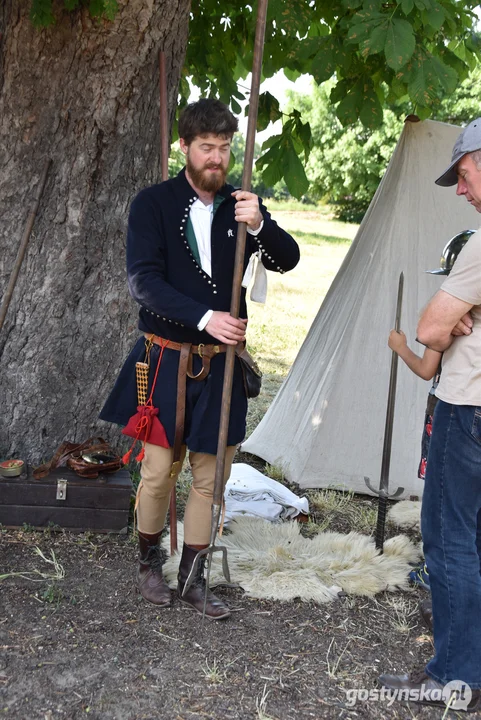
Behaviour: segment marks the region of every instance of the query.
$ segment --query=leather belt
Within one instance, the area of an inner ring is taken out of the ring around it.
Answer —
[[[153,335],[144,333],[147,340],[154,344],[180,352],[177,383],[176,418],[173,451],[173,462],[170,475],[174,477],[181,471],[180,460],[185,422],[186,388],[186,378],[189,377],[193,380],[200,381],[206,378],[210,370],[210,360],[217,354],[226,352],[228,346],[224,344],[205,344],[193,345],[189,343],[180,343]],[[194,354],[202,358],[202,369],[194,376],[192,367]]]
[[[193,345],[189,344],[191,349],[191,353],[203,357],[204,353],[205,353],[211,357],[216,354],[226,352],[228,346],[224,344],[205,344]],[[164,346],[169,349],[180,351],[184,343],[180,343],[147,333],[144,332],[144,336],[151,342],[158,345]]]

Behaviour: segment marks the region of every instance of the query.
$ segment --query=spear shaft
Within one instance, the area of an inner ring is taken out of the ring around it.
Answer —
[[[205,613],[212,561],[214,552],[222,552],[223,570],[226,579],[230,583],[230,575],[227,563],[227,552],[224,546],[215,547],[223,499],[225,463],[232,391],[235,356],[235,345],[228,345],[226,355],[216,462],[213,498],[210,542],[209,546],[198,553],[184,588],[184,594],[194,578],[201,557],[206,556],[206,581],[203,618]],[[256,30],[253,58],[253,63],[244,164],[242,180],[242,190],[250,191],[255,147],[255,139],[259,100],[259,94],[265,33],[268,0],[259,0],[257,9]],[[231,316],[238,319],[240,306],[247,227],[246,223],[238,222],[230,312]]]
[[[159,87],[160,109],[159,115],[160,135],[160,143],[161,177],[162,181],[166,181],[168,177],[169,141],[168,118],[167,81],[165,54],[161,49],[159,52]],[[175,553],[178,547],[177,530],[177,516],[176,489],[175,484],[171,491],[169,509],[170,545],[171,555]]]

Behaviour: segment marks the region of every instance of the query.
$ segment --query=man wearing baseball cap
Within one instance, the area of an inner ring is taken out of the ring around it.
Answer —
[[[451,700],[450,708],[471,711],[481,708],[481,229],[470,237],[459,254],[452,272],[422,313],[417,330],[419,341],[431,349],[443,352],[441,380],[435,394],[439,399],[435,410],[422,505],[421,522],[425,558],[429,572],[433,609],[434,656],[423,670],[400,676],[383,675],[378,679],[384,687],[410,694],[409,698],[429,704],[445,705]],[[450,165],[435,182],[442,187],[457,185],[457,195],[462,196],[481,213],[481,117],[465,127],[455,143]],[[453,688],[458,690],[456,697],[451,697]]]

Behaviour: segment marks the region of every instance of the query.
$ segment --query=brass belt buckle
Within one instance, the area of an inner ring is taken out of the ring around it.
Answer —
[[[214,345],[213,348],[215,354],[218,354],[220,351],[219,345]]]
[[[199,344],[197,350],[198,354],[202,359],[203,355],[203,350],[205,346],[204,344]]]

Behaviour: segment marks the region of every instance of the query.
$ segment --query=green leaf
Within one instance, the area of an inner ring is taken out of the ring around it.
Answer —
[[[362,81],[358,81],[339,104],[336,110],[336,114],[341,123],[345,126],[355,122],[359,117],[364,102]]]
[[[233,113],[238,115],[242,112],[242,108],[235,98],[231,98],[231,106]]]
[[[294,82],[300,77],[302,73],[301,72],[297,70],[293,70],[287,67],[285,67],[283,71],[285,76],[289,81]]]
[[[383,14],[378,12],[377,9],[364,6],[362,10],[357,13],[353,16],[352,21],[348,29],[347,36],[347,42],[351,44],[358,44],[367,39],[367,38],[375,27],[385,22],[387,17]]]
[[[311,129],[309,122],[302,123],[299,119],[299,121],[296,125],[296,135],[299,139],[302,145],[304,152],[305,158],[306,163],[309,156],[310,151],[313,146],[313,141]]]
[[[386,17],[383,13],[379,12],[380,3],[375,2],[373,3],[364,3],[362,10],[356,13],[353,17],[355,24],[359,23],[376,22],[382,22]]]
[[[414,0],[402,0],[401,4],[402,10],[405,15],[409,15],[412,10],[413,10],[414,4]]]
[[[451,67],[443,63],[439,58],[432,56],[429,61],[429,66],[431,74],[439,83],[447,93],[453,93],[457,86],[459,78],[457,72]]]
[[[407,93],[407,84],[400,79],[395,75],[392,80],[390,85],[390,89],[393,95],[398,99],[404,97]]]
[[[282,136],[281,134],[277,134],[271,136],[264,141],[262,145],[262,151],[264,151],[268,149],[274,145],[278,142],[279,142]]]
[[[52,0],[32,0],[30,14],[30,18],[33,25],[38,28],[51,26],[56,22],[52,10]]]
[[[309,183],[304,168],[291,142],[288,142],[283,149],[285,168],[284,176],[287,187],[291,195],[299,199],[308,191]]]
[[[117,0],[90,0],[89,7],[89,11],[92,17],[99,18],[104,17],[111,21],[113,21],[118,10],[118,5]]]
[[[259,132],[263,130],[272,122],[274,122],[282,117],[282,113],[280,110],[278,100],[270,92],[264,92],[259,97],[259,105],[257,123],[257,131]]]
[[[318,52],[312,61],[310,71],[317,83],[319,84],[331,78],[335,72],[336,68],[335,54],[333,46],[333,41],[331,37],[321,39],[320,47]]]
[[[361,23],[354,24],[350,26],[347,36],[347,42],[349,43],[358,44],[367,39],[371,31],[373,26],[372,22],[359,22]]]
[[[369,79],[365,81],[363,91],[363,102],[361,110],[359,114],[359,118],[364,126],[371,129],[378,127],[382,124],[383,118],[383,114],[382,107],[376,92],[375,91],[372,81]]]
[[[444,23],[445,17],[444,9],[439,3],[435,2],[426,12],[429,24],[435,31],[439,31]]]
[[[411,57],[414,51],[415,45],[415,38],[412,26],[408,21],[400,19],[393,18],[388,29],[387,33],[385,49],[386,60],[389,67],[396,71],[405,65]]]
[[[429,106],[436,97],[436,84],[433,80],[433,76],[430,70],[428,59],[419,56],[413,66],[410,75],[410,79],[408,85],[409,96],[419,105],[423,107]]]
[[[89,12],[92,17],[98,18],[102,16],[104,9],[103,0],[90,0],[89,7]]]
[[[337,83],[337,85],[332,88],[330,95],[330,101],[334,104],[342,100],[345,96],[349,88],[349,84],[346,80],[342,80]]]
[[[361,56],[366,57],[372,54],[376,54],[382,52],[385,47],[387,37],[387,33],[389,25],[387,21],[381,25],[374,28],[369,37],[360,44]]]
[[[303,37],[309,30],[311,14],[309,4],[302,0],[281,0],[280,2],[271,0],[268,11],[269,15],[274,19],[277,26],[282,30],[289,33],[295,28],[299,35]]]
[[[268,152],[260,157],[256,162],[256,168],[262,171],[262,176],[263,180],[268,187],[272,187],[283,178],[284,168],[282,146],[280,141],[272,145]]]
[[[416,109],[416,114],[419,118],[420,120],[424,120],[429,118],[432,114],[432,108],[427,106],[425,107],[418,106]]]
[[[103,0],[104,8],[104,15],[109,21],[113,21],[118,11],[118,4],[117,0]]]

